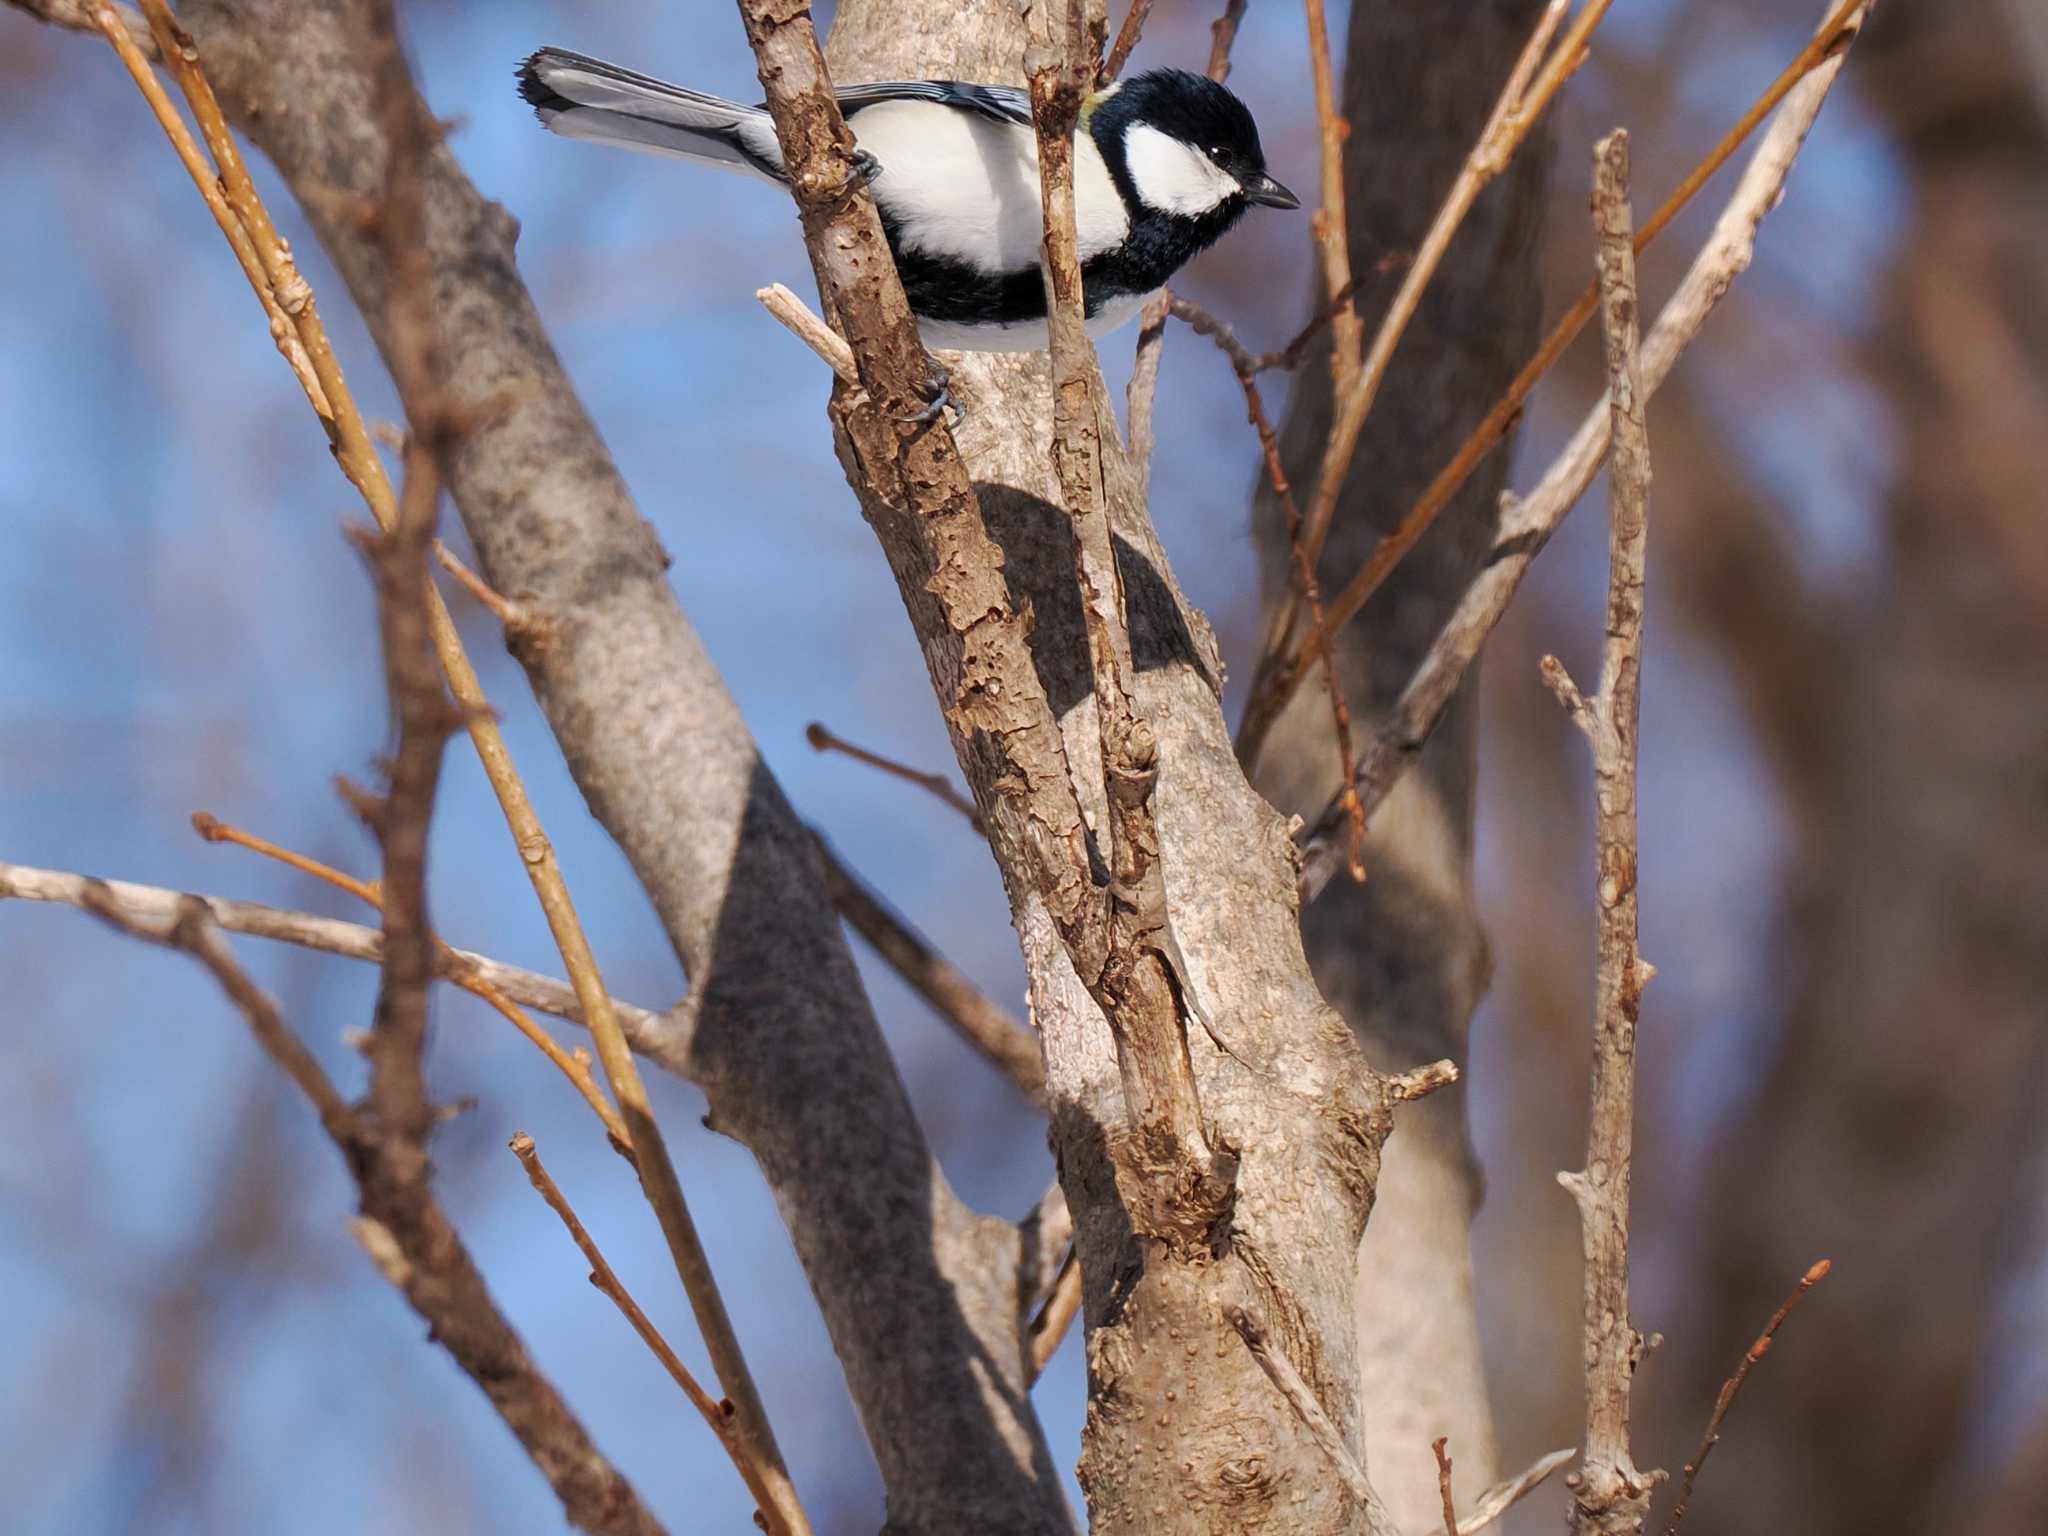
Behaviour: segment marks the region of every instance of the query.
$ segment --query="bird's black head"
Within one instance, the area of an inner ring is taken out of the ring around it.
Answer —
[[[1243,103],[1222,84],[1178,69],[1158,69],[1138,75],[1097,98],[1088,112],[1087,126],[1127,202],[1155,213],[1194,220],[1233,219],[1249,202],[1284,208],[1299,207],[1299,199],[1268,175],[1256,125]]]

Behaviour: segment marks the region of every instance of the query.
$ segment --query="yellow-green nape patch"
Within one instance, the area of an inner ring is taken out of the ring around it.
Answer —
[[[1083,103],[1078,119],[1078,127],[1082,132],[1088,129],[1091,117],[1096,109],[1122,89],[1124,81],[1118,80],[1087,98]]]

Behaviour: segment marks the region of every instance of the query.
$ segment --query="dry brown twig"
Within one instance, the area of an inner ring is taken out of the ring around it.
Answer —
[[[435,937],[436,973],[488,1004],[515,1026],[567,1079],[597,1115],[613,1145],[631,1161],[632,1153],[623,1122],[592,1075],[590,1054],[580,1049],[570,1053],[529,1017],[508,993],[471,957]],[[354,896],[381,913],[384,905],[379,883],[362,881],[326,864],[256,836],[202,811],[190,817],[194,829],[205,841],[239,846],[304,872]],[[381,964],[386,948],[380,942],[374,956]]]
[[[1809,1291],[1831,1271],[1831,1261],[1824,1259],[1811,1266],[1790,1295],[1784,1300],[1719,1392],[1698,1450],[1682,1471],[1676,1502],[1664,1529],[1664,1536],[1675,1536],[1690,1505],[1696,1478],[1720,1437],[1722,1425],[1749,1373],[1771,1349],[1776,1333]]]
[[[728,1395],[733,1398],[753,1455],[777,1472],[776,1507],[768,1512],[777,1529],[808,1530],[704,1256],[644,1088],[554,854],[440,594],[428,585],[425,614],[431,642],[543,908],[627,1127],[638,1168]],[[192,44],[161,0],[144,0],[144,9],[167,67],[186,96],[217,169],[217,178],[119,18],[104,5],[94,6],[93,21],[116,50],[233,245],[238,224],[257,261],[243,266],[271,318],[285,317],[310,365],[295,371],[330,437],[337,461],[365,499],[379,528],[388,533],[399,525],[398,503],[364,420],[342,375],[313,297],[257,193]],[[394,374],[432,448],[450,425],[439,418],[426,370],[409,368],[394,358]],[[380,104],[388,116],[402,109],[402,68],[380,71],[390,89]],[[432,125],[415,125],[413,152],[424,153]],[[383,12],[391,59],[398,59],[387,12]]]
[[[1108,84],[1120,75],[1139,41],[1154,0],[1131,0],[1123,22],[1097,77],[1098,86]]]
[[[1054,1284],[1043,1305],[1028,1327],[1026,1338],[1027,1379],[1035,1382],[1055,1354],[1080,1311],[1083,1293],[1078,1251],[1070,1248],[1057,1274]]]
[[[1447,1452],[1448,1437],[1438,1437],[1431,1446],[1438,1467],[1438,1481],[1443,1517],[1445,1536],[1458,1536],[1458,1525],[1452,1486],[1453,1463]]]
[[[212,973],[247,1022],[258,1043],[303,1093],[358,1184],[362,1209],[352,1228],[381,1271],[432,1328],[432,1336],[480,1386],[554,1489],[571,1524],[602,1536],[660,1536],[662,1529],[632,1487],[600,1452],[499,1311],[484,1280],[424,1178],[424,1151],[373,1116],[367,1118],[350,1105],[284,1021],[275,1003],[243,973],[220,937],[203,902],[183,898],[169,915],[138,916],[130,902],[94,881],[77,904],[132,936],[192,954]]]
[[[739,1431],[731,1403],[712,1400],[623,1285],[541,1161],[533,1138],[523,1130],[513,1136],[508,1144],[538,1194],[556,1214],[590,1266],[590,1283],[610,1299],[712,1430],[761,1508],[767,1505],[767,1487],[763,1470],[755,1464]]]
[[[967,819],[977,832],[985,831],[979,812],[972,802],[955,788],[951,780],[942,773],[917,770],[885,755],[859,746],[833,732],[821,722],[811,722],[806,728],[806,740],[813,749],[822,753],[837,752],[921,788]]]
[[[998,1069],[1029,1102],[1042,1107],[1045,1101],[1044,1065],[1036,1033],[988,996],[840,860],[822,837],[816,839],[828,896],[835,909],[968,1044]]]
[[[1605,401],[1595,405],[1571,440],[1525,497],[1504,497],[1501,521],[1489,556],[1402,693],[1374,728],[1361,753],[1356,786],[1368,813],[1384,798],[1419,751],[1538,553],[1592,481],[1606,457],[1611,429]],[[1837,46],[1821,64],[1796,80],[1700,251],[1641,345],[1639,379],[1645,399],[1654,394],[1722,296],[1752,260],[1759,228],[1781,196],[1792,166],[1845,60],[1845,49]],[[1303,843],[1302,900],[1313,900],[1342,866],[1343,808],[1334,799],[1314,821]],[[1839,5],[1831,10],[1824,35],[1853,38],[1870,6],[1865,0],[1844,20]]]
[[[0,897],[84,908],[89,898],[118,909],[125,923],[166,933],[185,902],[198,902],[219,929],[374,964],[382,964],[383,940],[378,928],[252,902],[0,862]],[[484,955],[450,946],[443,949],[444,975],[461,985],[473,979],[509,1001],[574,1022],[582,1022],[574,992],[566,981],[510,966]],[[674,1022],[666,1015],[615,999],[613,1007],[624,1023],[636,1051],[679,1072],[687,1056]],[[332,878],[351,887],[361,884],[335,870]],[[490,1002],[490,992],[476,993]]]
[[[1397,525],[1380,540],[1357,572],[1329,604],[1325,624],[1310,627],[1284,656],[1269,645],[1254,680],[1253,700],[1240,733],[1240,752],[1249,761],[1319,653],[1357,613],[1494,448],[1503,443],[1536,386],[1593,317],[1598,299],[1591,283],[1557,323],[1507,389]],[[1860,28],[1868,0],[1837,0],[1811,39],[1639,229],[1634,242],[1638,256],[1657,238],[1796,86],[1845,50]],[[1289,612],[1287,630],[1269,633],[1283,642],[1297,616]]]
[[[1324,0],[1304,0],[1319,143],[1320,205],[1312,217],[1312,233],[1320,256],[1326,306],[1333,312],[1330,366],[1336,398],[1345,397],[1362,367],[1363,322],[1350,295],[1354,288],[1348,238],[1343,157],[1351,126],[1338,109]],[[1307,529],[1297,531],[1291,518],[1290,533],[1298,569],[1313,574],[1314,556],[1305,542]]]
[[[1285,1401],[1322,1450],[1366,1516],[1366,1527],[1372,1536],[1401,1536],[1390,1514],[1370,1483],[1362,1458],[1345,1439],[1290,1360],[1274,1346],[1262,1325],[1241,1304],[1227,1307],[1224,1314]]]
[[[1639,363],[1638,302],[1629,199],[1628,135],[1619,129],[1596,145],[1593,199],[1610,420],[1610,575],[1598,689],[1584,696],[1555,656],[1543,658],[1542,677],[1591,746],[1597,793],[1598,992],[1585,1169],[1557,1175],[1577,1203],[1583,1229],[1586,1446],[1584,1467],[1572,1480],[1574,1530],[1604,1536],[1631,1536],[1643,1527],[1657,1473],[1638,1470],[1631,1456],[1629,1425],[1632,1376],[1647,1345],[1629,1317],[1628,1285],[1635,1037],[1642,992],[1655,972],[1638,952],[1637,749],[1651,468]]]
[[[1311,567],[1320,558],[1357,445],[1395,350],[1453,238],[1480,192],[1505,168],[1558,91],[1584,60],[1589,39],[1613,0],[1589,0],[1546,60],[1545,55],[1562,22],[1570,0],[1550,0],[1406,273],[1357,368],[1348,370],[1307,507],[1302,542]],[[1299,592],[1293,601],[1277,605],[1238,739],[1239,758],[1254,764],[1265,736],[1277,715],[1275,671],[1285,655],[1302,607]]]

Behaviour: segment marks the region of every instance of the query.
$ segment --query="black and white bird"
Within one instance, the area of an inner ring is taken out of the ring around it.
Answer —
[[[843,86],[835,92],[851,131],[911,306],[927,346],[968,351],[1037,351],[1048,346],[1040,256],[1042,222],[1036,136],[1025,90],[939,80]],[[1267,173],[1255,121],[1237,97],[1220,84],[1183,71],[1161,68],[1112,85],[1086,102],[1077,135],[1074,173],[1077,229],[1088,329],[1097,336],[1126,322],[1184,263],[1221,237],[1254,204],[1292,210],[1300,201]],[[671,84],[575,53],[547,47],[523,61],[519,89],[548,129],[566,137],[686,158],[777,181],[787,179],[769,113]]]

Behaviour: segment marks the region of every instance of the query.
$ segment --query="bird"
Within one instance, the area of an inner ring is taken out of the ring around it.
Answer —
[[[922,339],[928,348],[978,352],[1044,351],[1049,344],[1040,256],[1043,229],[1036,135],[1027,91],[1010,86],[927,79],[841,86],[834,93],[857,144],[856,167],[869,186]],[[1228,232],[1251,206],[1298,209],[1300,200],[1268,173],[1254,117],[1233,92],[1204,76],[1160,67],[1099,89],[1085,101],[1075,142],[1074,195],[1087,329],[1098,338],[1132,319],[1184,264]],[[681,157],[779,183],[788,179],[769,112],[666,82],[567,50],[548,47],[522,61],[518,88],[546,128],[565,138]]]

